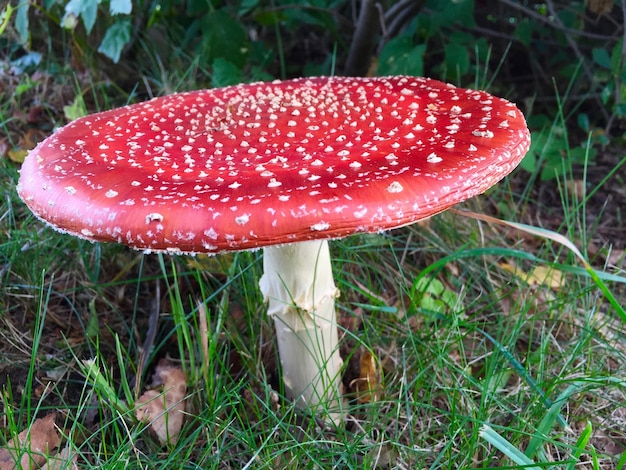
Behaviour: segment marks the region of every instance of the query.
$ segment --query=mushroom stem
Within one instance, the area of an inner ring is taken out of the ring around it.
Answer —
[[[264,273],[260,281],[261,292],[269,302],[268,314],[274,317],[283,378],[287,396],[295,401],[298,406],[323,414],[336,423],[341,420],[341,380],[340,371],[342,364],[338,346],[338,335],[334,300],[340,294],[333,281],[328,243],[325,239],[284,245],[269,246],[264,249]]]

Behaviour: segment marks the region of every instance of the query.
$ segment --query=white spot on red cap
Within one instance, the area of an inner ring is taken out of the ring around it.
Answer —
[[[495,134],[491,131],[486,129],[487,130],[481,130],[477,129],[477,130],[472,131],[472,135],[476,137],[493,138]]]
[[[320,222],[316,224],[315,224],[310,227],[312,231],[323,231],[328,229],[329,227],[330,229],[330,224],[326,222]]]
[[[155,221],[161,222],[164,220],[164,216],[162,214],[154,212],[155,213],[150,213],[146,215],[145,219],[145,223],[148,224]]]
[[[235,222],[239,225],[244,225],[249,222],[250,218],[250,214],[249,214],[246,213],[239,216],[235,217]]]
[[[355,217],[359,219],[365,217],[366,213],[367,215],[368,210],[367,208],[363,208],[360,210],[358,210],[353,213]]]
[[[398,193],[402,192],[404,188],[403,187],[399,182],[395,181],[391,183],[386,189],[389,193]]]

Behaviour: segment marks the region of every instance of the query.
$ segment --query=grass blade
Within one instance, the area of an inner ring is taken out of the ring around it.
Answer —
[[[530,470],[541,470],[540,467],[536,466],[534,461],[533,461],[507,440],[490,427],[488,424],[483,424],[479,432],[479,436],[485,440],[490,444],[499,450],[515,463],[524,467]]]
[[[573,460],[566,466],[566,470],[575,470],[578,461],[585,450],[590,439],[592,434],[592,426],[590,422],[588,422],[585,428],[581,434],[574,447],[574,451],[572,456]]]

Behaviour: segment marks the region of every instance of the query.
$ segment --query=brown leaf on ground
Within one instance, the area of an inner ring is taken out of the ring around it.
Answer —
[[[350,384],[355,390],[358,403],[367,403],[380,401],[384,391],[381,381],[381,373],[379,363],[376,357],[369,350],[363,350],[360,359],[360,372],[359,377],[353,380]]]
[[[146,391],[136,402],[135,416],[142,422],[147,422],[150,430],[158,439],[163,446],[168,442],[175,443],[182,426],[185,415],[185,397],[187,390],[186,376],[180,367],[173,366],[167,361],[163,360],[157,365],[153,378],[153,386],[159,388]]]
[[[41,470],[65,470],[69,469],[74,470],[78,470],[77,459],[77,454],[72,453],[70,446],[66,446],[57,454],[49,458],[45,465],[41,466]]]
[[[545,266],[535,266],[531,271],[527,272],[517,266],[517,265],[505,262],[498,263],[499,267],[519,277],[530,286],[547,286],[554,290],[559,290],[562,286],[564,281],[561,272]]]
[[[393,464],[393,457],[392,448],[391,444],[387,443],[382,443],[384,444],[377,445],[371,448],[367,453],[367,459],[372,468],[377,469],[384,469],[391,468]]]
[[[56,413],[52,413],[42,418],[35,420],[30,428],[19,433],[17,437],[19,444],[14,441],[10,441],[7,447],[0,450],[0,470],[7,470],[37,468],[46,463],[48,457],[53,450],[58,447],[60,440],[55,424]],[[11,447],[12,444],[17,444],[17,447]],[[16,462],[19,456],[19,466]]]

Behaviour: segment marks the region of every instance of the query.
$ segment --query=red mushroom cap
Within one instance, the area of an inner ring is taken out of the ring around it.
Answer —
[[[24,162],[17,191],[33,213],[58,229],[90,240],[113,241],[150,251],[215,252],[246,249],[319,238],[336,238],[359,232],[376,232],[413,223],[442,211],[452,205],[485,191],[515,168],[529,148],[530,137],[522,113],[511,103],[480,91],[462,89],[430,79],[410,77],[363,78],[321,77],[251,84],[176,94],[80,118],[64,127],[38,145]]]

